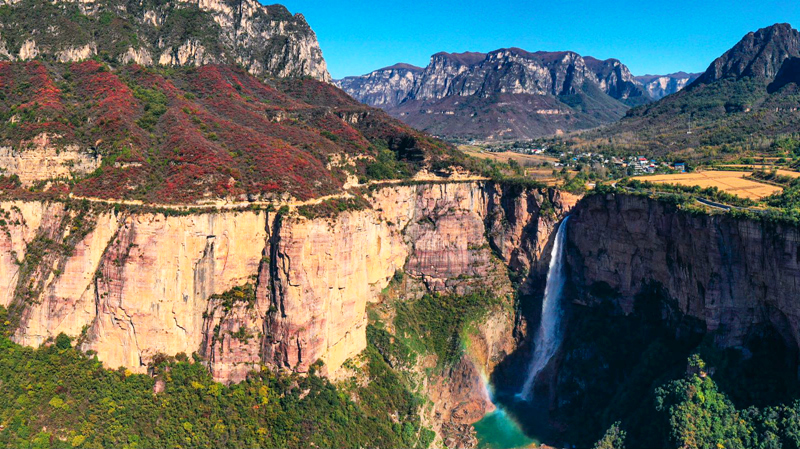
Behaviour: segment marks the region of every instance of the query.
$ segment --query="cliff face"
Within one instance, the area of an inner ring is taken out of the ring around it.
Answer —
[[[796,228],[765,225],[761,223],[722,216],[696,216],[685,213],[677,213],[666,204],[634,196],[593,196],[580,203],[570,220],[568,255],[573,277],[573,284],[587,289],[604,284],[614,291],[618,307],[625,313],[633,313],[635,297],[649,286],[659,285],[674,303],[676,312],[699,320],[721,348],[742,346],[746,337],[764,327],[776,330],[791,348],[800,348],[800,313],[796,299],[800,293],[800,235]]]
[[[393,66],[377,70],[367,75],[349,77],[334,81],[336,85],[362,103],[381,108],[398,106],[409,94],[414,87],[418,74],[424,69],[406,64],[398,64]]]
[[[324,372],[333,374],[344,361],[365,349],[366,304],[377,299],[396,271],[403,269],[429,291],[459,293],[505,285],[508,281],[503,264],[519,267],[537,264],[557,216],[572,203],[555,192],[504,191],[496,184],[464,183],[391,187],[378,190],[371,196],[372,208],[315,219],[257,211],[209,213],[183,216],[105,211],[71,203],[8,202],[1,204],[5,232],[0,233],[0,277],[3,287],[0,303],[9,307],[19,323],[14,340],[35,346],[62,332],[78,338],[83,349],[95,351],[108,367],[122,366],[141,373],[156,356],[197,352],[206,358],[215,377],[222,381],[240,381],[252,367],[263,363],[304,373],[317,359],[325,362]],[[238,298],[225,292],[251,284],[252,296],[242,291]]]
[[[667,75],[647,75],[635,77],[635,81],[641,85],[655,101],[664,97],[675,93],[681,90],[698,78],[700,74],[691,74],[683,72],[679,72]]]
[[[44,2],[37,0],[5,0],[0,3],[9,7],[1,19],[0,58],[23,61],[36,58],[43,58],[62,62],[81,61],[100,55],[122,64],[192,66],[211,64],[239,64],[255,76],[291,77],[310,77],[323,81],[331,81],[315,35],[301,14],[292,15],[281,5],[264,6],[253,0],[178,0],[170,2],[145,2],[67,0]],[[43,20],[52,25],[46,27],[41,26]]]

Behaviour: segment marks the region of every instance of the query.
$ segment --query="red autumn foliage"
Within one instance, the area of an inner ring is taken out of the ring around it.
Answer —
[[[61,95],[61,91],[57,88],[50,76],[45,66],[41,62],[33,61],[26,64],[27,75],[27,79],[30,84],[30,100],[18,107],[18,110],[23,110],[28,108],[37,106],[48,112],[59,112],[63,110],[63,106],[60,99]]]
[[[26,122],[26,133],[33,135],[47,129],[58,129],[67,144],[73,143],[103,156],[103,167],[73,184],[72,192],[82,196],[135,199],[159,203],[185,203],[207,198],[242,198],[251,195],[268,197],[286,192],[299,199],[306,199],[339,191],[348,175],[345,169],[327,166],[333,155],[376,155],[378,147],[387,146],[419,156],[420,160],[437,157],[443,151],[436,142],[408,128],[379,111],[363,106],[333,86],[312,80],[278,81],[273,85],[262,82],[238,68],[212,65],[194,68],[164,70],[133,65],[110,69],[94,60],[68,65],[57,64],[32,66],[29,70],[18,71],[20,63],[0,63],[0,81],[31,83],[23,101],[42,101],[50,109],[61,107],[63,118]],[[63,79],[74,95],[68,97],[58,96],[53,79]],[[0,99],[0,110],[16,100]],[[11,144],[21,144],[8,137],[3,138]]]

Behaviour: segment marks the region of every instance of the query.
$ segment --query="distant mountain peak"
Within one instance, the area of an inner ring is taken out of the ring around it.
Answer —
[[[493,139],[526,138],[594,127],[618,119],[630,106],[650,102],[650,97],[634,79],[627,67],[616,59],[602,60],[584,57],[572,51],[530,51],[510,46],[489,52],[437,53],[432,56],[429,65],[423,69],[403,64],[377,70],[363,76],[348,77],[335,83],[355,98],[367,104],[385,109],[413,126],[442,136],[466,136]]]
[[[740,79],[746,77],[758,78],[770,81],[776,77],[784,61],[793,57],[800,57],[800,33],[787,23],[779,23],[747,34],[732,48],[712,63],[705,73],[698,78],[696,84],[707,84],[721,79],[728,78]]]
[[[469,66],[473,65],[485,59],[487,55],[485,53],[475,52],[450,53],[446,52],[440,52],[433,55],[431,59],[447,59],[458,63],[462,65]]]
[[[425,69],[420,67],[409,64],[403,63],[398,63],[396,64],[376,70],[379,71],[402,70],[406,70],[414,72],[420,72]]]
[[[642,76],[638,76],[634,77],[635,81],[641,85],[650,95],[653,99],[658,100],[664,97],[675,93],[683,89],[690,84],[702,74],[698,73],[688,73],[682,71],[665,75],[654,75],[650,74]]]

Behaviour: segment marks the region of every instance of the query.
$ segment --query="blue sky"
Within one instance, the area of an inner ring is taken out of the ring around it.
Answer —
[[[488,51],[505,47],[518,47],[531,51],[570,50],[600,58],[618,58],[636,75],[651,73],[663,74],[678,71],[704,71],[710,63],[750,31],[779,22],[789,22],[796,28],[800,26],[800,0],[733,0],[656,1],[522,0],[516,1],[436,0],[372,1],[282,0],[292,13],[302,12],[316,33],[333,78],[366,73],[401,61],[425,67],[431,55],[437,52]]]

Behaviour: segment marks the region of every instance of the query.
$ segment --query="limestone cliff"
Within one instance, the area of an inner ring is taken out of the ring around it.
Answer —
[[[557,216],[571,204],[554,191],[525,191],[490,183],[453,183],[387,187],[376,191],[369,198],[372,207],[311,220],[300,215],[259,211],[212,212],[177,216],[98,209],[83,203],[6,202],[0,205],[5,233],[0,233],[0,277],[3,287],[0,304],[10,307],[19,324],[14,339],[27,345],[38,345],[62,332],[80,339],[83,349],[95,351],[106,365],[143,372],[154,356],[197,352],[207,360],[217,380],[241,381],[249,370],[263,363],[304,373],[318,359],[325,363],[324,372],[333,374],[344,361],[365,349],[366,305],[376,300],[397,270],[404,270],[428,291],[465,293],[479,288],[501,288],[508,283],[505,265],[524,270],[537,263]],[[235,288],[252,285],[252,297],[229,301],[219,296]]]
[[[652,75],[636,76],[635,81],[641,85],[655,101],[664,97],[675,93],[683,89],[699,77],[699,73],[692,73],[678,72],[666,75]]]
[[[239,64],[255,76],[291,77],[310,77],[323,81],[331,81],[315,34],[301,14],[293,15],[282,5],[265,6],[253,0],[191,0],[127,2],[115,0],[61,0],[53,2],[43,2],[36,0],[3,1],[0,5],[6,5],[7,11],[0,19],[0,59],[21,60],[48,58],[62,62],[82,61],[98,56],[123,64],[134,63],[141,65],[172,65]]]
[[[635,306],[635,297],[649,286],[659,286],[674,303],[674,312],[697,319],[720,347],[742,346],[746,337],[766,327],[776,330],[791,348],[800,348],[800,313],[796,300],[800,294],[800,233],[793,227],[736,219],[723,215],[695,215],[676,211],[671,205],[641,197],[621,195],[591,196],[580,203],[570,221],[568,254],[574,285],[588,290],[593,286],[604,286],[603,290],[612,291],[621,312],[632,313]]]

